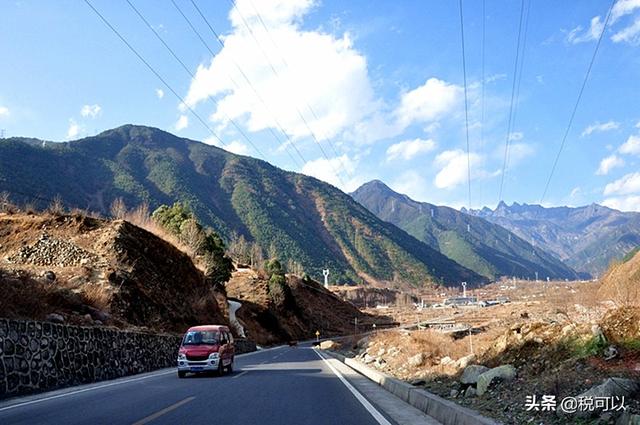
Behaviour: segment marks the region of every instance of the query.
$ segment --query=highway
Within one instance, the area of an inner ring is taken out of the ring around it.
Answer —
[[[237,356],[234,372],[221,377],[201,376],[178,379],[175,369],[165,369],[149,373],[0,402],[0,424],[23,424],[173,424],[327,424],[380,425],[413,423],[438,424],[436,422],[377,387],[363,382],[366,378],[361,377],[336,360],[322,358],[320,353],[310,347],[283,347]],[[383,405],[386,411],[375,404]]]

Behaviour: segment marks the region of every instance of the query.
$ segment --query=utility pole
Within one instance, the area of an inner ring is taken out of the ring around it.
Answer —
[[[329,269],[323,269],[324,283],[324,287],[327,288],[328,288],[329,284],[328,283]]]
[[[466,297],[466,288],[467,282],[463,282],[461,283],[463,290],[463,297],[467,298]]]
[[[5,138],[5,129],[0,129],[0,138]]]

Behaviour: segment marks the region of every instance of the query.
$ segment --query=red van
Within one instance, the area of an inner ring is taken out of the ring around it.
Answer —
[[[204,325],[189,328],[182,340],[178,355],[177,364],[179,378],[183,378],[189,373],[217,372],[218,375],[222,375],[225,371],[230,373],[233,369],[235,350],[233,337],[228,327],[223,325]]]

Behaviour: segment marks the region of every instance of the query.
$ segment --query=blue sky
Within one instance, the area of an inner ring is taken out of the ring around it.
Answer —
[[[186,65],[186,72],[125,1],[90,0],[186,102],[179,101],[100,20],[83,0],[62,0],[54,2],[0,0],[0,53],[0,127],[7,136],[26,136],[58,141],[79,138],[127,123],[155,126],[179,135],[221,146],[214,133],[234,152],[260,157],[235,126],[239,126],[268,161],[283,168],[310,174],[349,191],[375,177],[415,199],[457,207],[468,206],[467,163],[459,10],[457,1],[389,1],[238,0],[236,9],[230,0],[194,1],[214,29],[225,39],[222,50],[190,0],[174,0],[217,56],[212,57],[170,1],[130,0]],[[625,210],[640,210],[640,109],[637,105],[640,92],[640,0],[617,0],[544,205],[580,205],[596,202]],[[557,151],[611,2],[607,1],[540,1],[524,1],[529,14],[525,47],[520,49],[522,76],[516,101],[502,198],[507,202],[539,203]],[[498,203],[510,109],[521,1],[486,0],[484,20],[486,29],[484,86],[482,76],[482,1],[464,0],[472,208]],[[191,109],[207,122],[208,129],[191,113]]]

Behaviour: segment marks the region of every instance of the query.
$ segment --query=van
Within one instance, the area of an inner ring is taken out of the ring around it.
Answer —
[[[184,378],[187,373],[216,373],[221,376],[226,372],[231,373],[233,369],[235,352],[235,349],[233,337],[228,327],[223,325],[203,325],[189,328],[183,337],[179,350],[177,362],[178,378]]]

